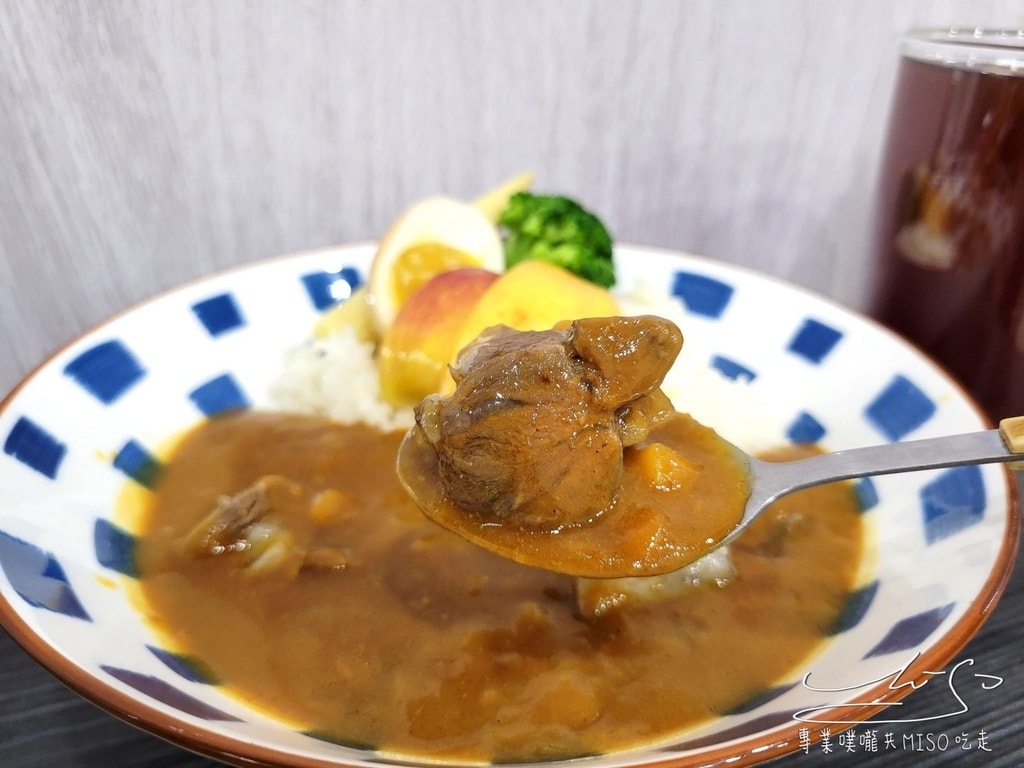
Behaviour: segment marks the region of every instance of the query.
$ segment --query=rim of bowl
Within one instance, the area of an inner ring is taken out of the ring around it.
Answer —
[[[339,759],[302,755],[198,726],[161,710],[101,679],[35,633],[5,596],[0,595],[0,625],[31,658],[74,693],[124,722],[190,751],[241,767],[286,768],[342,768],[356,764]],[[849,724],[840,724],[833,728],[835,734],[863,721],[914,691],[930,677],[929,670],[944,667],[972,638],[988,618],[1004,592],[1012,574],[1020,539],[1021,500],[1018,486],[1010,470],[1004,468],[1003,477],[1007,493],[1007,524],[1001,547],[985,582],[960,619],[917,660],[920,671],[908,684],[894,689],[884,682],[863,694],[874,703],[856,707],[841,705]],[[679,768],[723,766],[752,766],[799,750],[799,734],[806,724],[795,722],[715,746],[677,754],[667,753],[643,764],[643,768]],[[0,400],[1,415],[17,395],[62,352],[108,324],[143,307],[208,281],[281,262],[327,256],[373,247],[372,240],[287,253],[256,260],[199,276],[154,294],[94,324],[53,350]],[[698,254],[622,242],[616,249],[690,260],[764,280],[816,299],[905,345],[929,361],[985,423],[991,426],[992,420],[954,377],[916,346],[877,321],[830,298],[772,275]],[[418,757],[376,750],[354,759],[369,760],[382,765],[406,765]],[[427,761],[442,768],[503,764]],[[624,756],[638,750],[659,748],[661,742],[620,751]],[[576,761],[560,760],[535,765],[561,765]],[[615,751],[604,755],[614,759]]]

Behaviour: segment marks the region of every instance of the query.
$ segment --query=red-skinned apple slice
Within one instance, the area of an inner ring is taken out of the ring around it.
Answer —
[[[498,274],[484,269],[466,267],[443,272],[432,278],[408,298],[389,327],[380,348],[378,362],[382,393],[385,399],[398,406],[414,405],[429,394],[440,391],[449,375],[448,365],[453,359],[465,320],[484,294],[498,278]]]

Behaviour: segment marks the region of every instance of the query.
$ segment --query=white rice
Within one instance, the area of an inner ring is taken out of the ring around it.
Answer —
[[[270,393],[272,406],[283,411],[321,416],[343,423],[363,422],[385,430],[406,429],[413,425],[412,409],[394,409],[382,399],[372,344],[359,341],[354,332],[347,328],[329,337],[311,340],[287,352],[281,373]],[[731,380],[709,365],[708,350],[688,337],[678,358],[662,385],[677,410],[691,415],[749,453],[771,447],[776,431],[763,417],[764,412],[747,380]],[[732,579],[735,572],[726,546],[668,576],[579,582],[581,608],[598,610],[627,598],[649,600],[708,582],[722,584]],[[681,307],[663,294],[641,286],[629,293],[615,296],[624,315],[655,314],[675,322],[686,334],[686,317]]]
[[[270,396],[272,406],[281,411],[319,416],[343,423],[365,423],[384,430],[407,429],[413,425],[412,409],[396,409],[383,400],[372,344],[360,341],[352,329],[344,328],[339,332],[324,338],[313,339],[287,352],[280,375],[271,388]]]

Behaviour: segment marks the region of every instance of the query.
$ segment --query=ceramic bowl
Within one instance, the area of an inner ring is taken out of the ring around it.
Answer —
[[[126,597],[126,583],[134,579],[133,534],[115,522],[115,504],[125,484],[145,483],[160,441],[198,420],[226,409],[264,404],[284,352],[307,337],[320,312],[346,298],[364,279],[374,247],[358,245],[284,257],[205,279],[153,299],[104,323],[59,351],[12,392],[0,406],[0,621],[25,649],[71,688],[110,712],[188,748],[235,763],[299,766],[408,764],[408,760],[320,741],[248,709],[221,687],[200,678],[153,634]],[[877,714],[942,668],[971,637],[999,595],[1012,568],[1018,532],[1016,487],[1007,469],[991,464],[859,480],[855,486],[871,534],[873,557],[820,653],[746,705],[681,735],[650,746],[582,760],[588,766],[751,764],[799,749],[826,727],[836,730]],[[956,384],[920,353],[877,325],[829,301],[764,276],[701,258],[622,246],[616,253],[622,288],[642,287],[680,310],[689,351],[723,378],[745,383],[766,416],[761,426],[775,443],[818,442],[831,449],[981,430],[990,426]]]

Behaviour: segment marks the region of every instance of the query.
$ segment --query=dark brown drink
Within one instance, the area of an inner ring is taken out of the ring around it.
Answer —
[[[991,60],[980,60],[973,45],[947,45],[944,53],[928,52],[926,42],[905,52],[899,70],[881,173],[875,236],[878,277],[871,314],[931,355],[965,386],[993,419],[1024,414],[1024,35],[1001,33],[1004,42]]]

